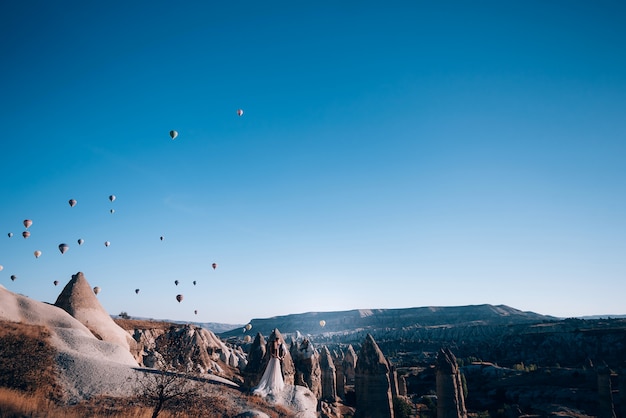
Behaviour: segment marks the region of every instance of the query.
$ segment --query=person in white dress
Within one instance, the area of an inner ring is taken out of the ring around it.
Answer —
[[[276,338],[271,342],[269,347],[270,359],[260,381],[258,386],[253,391],[254,394],[262,396],[275,395],[282,391],[285,385],[282,374],[281,363],[285,355],[285,346]]]

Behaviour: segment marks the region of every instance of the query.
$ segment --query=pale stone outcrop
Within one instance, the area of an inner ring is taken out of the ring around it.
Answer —
[[[63,309],[83,324],[99,339],[117,344],[123,347],[130,352],[135,351],[135,342],[127,332],[116,324],[98,300],[91,286],[81,271],[71,277],[72,278],[64,288],[58,297],[54,305]]]
[[[467,418],[467,412],[465,406],[464,397],[460,372],[454,355],[448,348],[442,348],[438,353],[436,365],[436,383],[437,405],[437,418]]]
[[[322,388],[321,399],[330,402],[336,402],[337,398],[336,385],[336,370],[330,352],[326,346],[323,346],[320,354],[320,365],[322,381]]]
[[[291,344],[290,353],[293,360],[295,369],[294,384],[306,387],[319,399],[321,395],[321,373],[319,361],[319,354],[311,342],[305,338],[301,342],[295,341]]]
[[[383,354],[371,335],[368,334],[359,352],[358,358],[355,370],[355,379],[356,409],[355,418],[394,418],[392,401],[391,388],[388,363]]]

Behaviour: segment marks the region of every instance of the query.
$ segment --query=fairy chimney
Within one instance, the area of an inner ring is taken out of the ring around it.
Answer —
[[[322,393],[321,384],[321,373],[319,361],[319,354],[311,342],[305,338],[302,342],[294,341],[290,348],[290,352],[295,368],[294,384],[306,387],[319,399]]]
[[[255,338],[249,349],[248,356],[248,362],[243,372],[244,382],[243,386],[248,389],[258,385],[259,383],[265,368],[263,362],[266,352],[266,345],[264,337],[261,333],[257,333]]]
[[[367,334],[366,338],[359,352],[355,370],[355,379],[356,409],[355,418],[393,418],[394,416],[388,363],[383,354],[371,335]]]
[[[455,357],[451,351],[446,348],[441,348],[438,354],[436,365],[436,383],[437,405],[437,418],[467,418],[467,412],[465,407],[464,398],[460,373]]]
[[[355,385],[355,370],[357,362],[357,355],[353,349],[352,345],[349,345],[346,351],[343,361],[343,367],[345,379],[345,385]]]
[[[336,383],[336,370],[330,352],[326,346],[323,346],[320,354],[320,365],[322,381],[322,390],[321,399],[330,402],[336,402],[337,398]]]

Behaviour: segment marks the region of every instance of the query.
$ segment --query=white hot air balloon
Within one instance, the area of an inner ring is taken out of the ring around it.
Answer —
[[[116,200],[116,196],[114,195],[110,195],[109,198],[110,201],[112,202]]]
[[[23,238],[28,239],[26,238],[30,237],[30,232],[28,231],[24,231],[22,234]]]
[[[78,241],[77,241],[79,245],[82,245],[84,243],[84,239],[80,238],[82,239],[78,239]]]
[[[101,289],[99,286],[97,286],[93,288],[94,294],[98,295],[100,293]]]
[[[4,267],[1,265],[0,266],[0,271],[2,271]]]
[[[34,256],[37,258],[39,258],[41,256],[42,252],[38,250],[34,252]]]
[[[175,130],[171,130],[169,133],[170,136],[173,141],[178,135],[178,132]]]
[[[242,117],[244,113],[243,109],[238,109],[237,111],[237,115],[241,117],[241,115]]]
[[[320,326],[323,327],[326,325],[326,321],[324,320],[320,320],[319,323]]]
[[[68,202],[71,207],[74,207],[77,203],[78,202],[74,199],[70,199],[69,202]]]
[[[23,223],[26,229],[28,229],[32,224],[33,223],[32,220],[27,219],[23,221]]]
[[[11,232],[10,233],[9,231],[8,236],[10,239],[13,235],[13,233]]]
[[[63,254],[69,249],[69,245],[64,243],[60,243],[58,247],[61,254]]]
[[[252,326],[249,322],[245,327],[246,332],[247,331],[251,330]]]
[[[116,212],[115,211],[114,209],[110,209],[110,213],[112,214]]]
[[[110,245],[110,243],[111,242],[107,241],[103,244],[107,247],[111,246]]]

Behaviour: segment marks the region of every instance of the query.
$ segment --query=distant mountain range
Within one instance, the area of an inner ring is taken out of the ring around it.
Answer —
[[[278,328],[283,334],[293,334],[314,335],[334,333],[350,333],[386,329],[393,330],[455,326],[484,325],[509,325],[559,320],[559,318],[520,310],[503,305],[494,305],[485,304],[451,307],[422,307],[398,309],[368,309],[328,312],[311,312],[299,314],[293,314],[262,319],[254,319],[249,323],[253,326],[249,332],[253,337],[258,332],[264,335],[269,335],[274,328]],[[246,332],[242,326],[225,332],[217,332],[221,338],[240,337]]]

